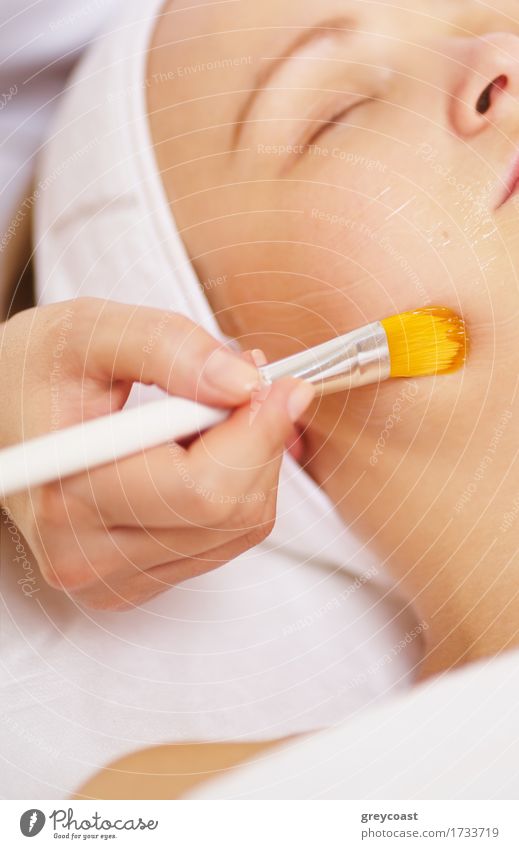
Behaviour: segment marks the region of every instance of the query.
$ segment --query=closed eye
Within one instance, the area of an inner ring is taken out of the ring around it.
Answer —
[[[309,139],[305,143],[306,148],[311,147],[322,135],[342,122],[344,118],[349,118],[354,111],[360,107],[374,100],[374,97],[363,97],[337,112],[331,118],[321,122],[319,127],[314,131]]]

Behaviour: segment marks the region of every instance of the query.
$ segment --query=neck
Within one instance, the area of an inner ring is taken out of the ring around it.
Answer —
[[[345,522],[379,555],[397,582],[405,600],[413,605],[420,620],[426,622],[425,653],[419,677],[424,677],[519,644],[519,566],[516,556],[516,538],[519,531],[519,486],[514,486],[518,470],[509,461],[517,452],[512,405],[496,406],[484,426],[467,438],[467,408],[440,426],[430,399],[425,403],[415,382],[404,382],[390,406],[382,399],[383,414],[378,413],[377,397],[366,392],[354,411],[337,396],[322,402],[306,431],[304,465],[311,476],[327,492]]]

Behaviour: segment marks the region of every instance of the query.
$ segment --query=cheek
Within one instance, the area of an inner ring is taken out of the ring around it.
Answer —
[[[225,219],[227,230],[217,235],[209,274],[213,279],[224,278],[225,283],[207,291],[225,329],[242,339],[242,345],[263,347],[270,358],[280,357],[375,319],[428,304],[443,304],[464,313],[473,339],[471,367],[486,369],[490,361],[510,356],[510,334],[496,333],[496,327],[517,311],[517,294],[513,256],[519,245],[515,232],[501,233],[488,213],[488,178],[479,155],[468,149],[458,147],[458,162],[439,149],[440,139],[423,143],[417,135],[405,152],[400,145],[385,146],[384,159],[373,143],[360,151],[309,158],[290,178],[262,180],[252,194],[227,196],[225,207],[234,214]],[[204,247],[212,243],[204,237]]]
[[[254,233],[233,231],[232,246],[218,255],[227,276],[226,285],[213,293],[213,306],[219,308],[220,318],[231,315],[235,334],[248,337],[249,343],[265,348],[269,355],[283,356],[305,345],[312,345],[368,322],[406,310],[433,303],[441,303],[458,308],[463,301],[462,293],[470,284],[475,270],[460,262],[458,249],[444,228],[434,230],[426,220],[421,227],[416,222],[417,209],[410,210],[410,220],[392,214],[391,207],[365,198],[361,200],[349,190],[337,190],[313,194],[312,200],[290,198],[291,212],[285,211],[280,218],[274,212],[268,217],[253,216]],[[465,280],[455,273],[454,266],[462,267]],[[246,227],[243,218],[240,227]]]

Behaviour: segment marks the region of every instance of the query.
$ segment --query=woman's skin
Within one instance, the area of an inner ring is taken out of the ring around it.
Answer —
[[[470,354],[465,370],[448,377],[403,381],[320,399],[305,420],[303,465],[334,501],[344,520],[376,550],[428,628],[420,679],[519,643],[519,571],[514,520],[519,511],[517,476],[517,380],[519,353],[515,340],[518,302],[516,268],[518,218],[514,198],[496,209],[519,134],[519,24],[516,3],[434,2],[375,2],[243,0],[230,4],[186,0],[179,10],[174,0],[167,4],[156,28],[146,82],[151,127],[158,163],[174,214],[204,288],[223,329],[247,347],[260,346],[273,359],[388,314],[430,303],[446,304],[465,315],[470,333]],[[246,751],[238,743],[156,747],[120,759],[81,788],[79,798],[177,798],[208,777],[261,754],[267,742]],[[270,77],[271,64],[322,22],[317,37]],[[338,112],[363,96],[373,98],[339,119]],[[489,81],[503,77],[483,102],[476,106]],[[268,89],[250,104],[252,93],[265,84]]]
[[[199,785],[223,772],[238,768],[242,764],[266,755],[284,740],[263,742],[182,744],[155,747],[135,752],[116,761],[94,776],[76,792],[74,799],[176,799],[185,796]]]
[[[222,327],[246,347],[261,346],[270,360],[378,318],[433,302],[452,307],[467,319],[471,349],[465,370],[447,377],[400,381],[321,399],[306,417],[303,466],[333,500],[345,522],[377,552],[428,629],[420,679],[519,643],[519,570],[516,527],[504,531],[504,517],[517,503],[517,381],[519,349],[516,343],[518,296],[516,269],[518,209],[515,196],[502,203],[507,175],[519,140],[519,14],[515,3],[389,2],[350,3],[334,0],[313,4],[299,0],[203,4],[190,0],[180,9],[171,1],[158,22],[148,63],[147,96],[157,160],[172,209],[204,288]]]

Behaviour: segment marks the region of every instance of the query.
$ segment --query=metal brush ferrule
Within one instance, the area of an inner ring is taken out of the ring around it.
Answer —
[[[385,380],[390,376],[390,357],[386,332],[380,322],[375,322],[299,353],[258,368],[262,378],[267,384],[284,377],[292,377],[306,380],[315,386],[319,394],[323,395],[351,389]]]

